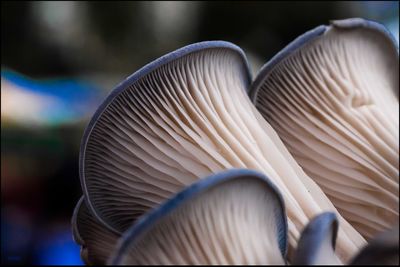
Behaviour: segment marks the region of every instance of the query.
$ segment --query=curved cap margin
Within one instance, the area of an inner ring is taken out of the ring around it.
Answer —
[[[96,218],[106,227],[111,231],[118,234],[122,234],[117,230],[112,227],[99,216],[91,202],[90,199],[86,184],[84,171],[85,167],[85,154],[87,143],[96,123],[103,113],[118,95],[141,78],[150,73],[158,68],[187,55],[196,52],[208,49],[213,49],[224,48],[232,50],[238,53],[242,59],[246,69],[247,83],[247,89],[249,89],[252,78],[249,63],[242,49],[234,44],[226,41],[205,41],[203,42],[195,43],[184,47],[169,53],[149,63],[131,75],[115,87],[105,99],[95,112],[85,129],[83,135],[80,146],[79,163],[79,173],[82,190],[86,200],[87,207]]]
[[[348,18],[350,19],[338,20],[331,20],[329,26],[323,25],[317,27],[309,31],[298,37],[283,49],[264,65],[262,66],[250,88],[249,93],[250,100],[254,103],[256,100],[258,91],[261,86],[268,77],[273,68],[283,60],[311,41],[326,33],[332,27],[336,28],[347,29],[364,28],[373,30],[382,34],[382,36],[388,40],[398,53],[399,51],[399,47],[397,41],[388,29],[383,25],[377,22],[360,18]]]
[[[337,235],[339,223],[335,213],[331,212],[325,212],[312,219],[303,231],[301,235],[295,255],[293,263],[301,265],[313,265],[315,259],[320,252],[320,249],[326,237],[332,232],[332,250],[336,249],[335,248]]]
[[[188,187],[142,217],[128,230],[124,234],[119,241],[114,254],[111,258],[110,262],[112,265],[119,264],[121,261],[123,256],[129,248],[132,243],[137,241],[143,234],[150,229],[161,219],[185,203],[206,190],[225,182],[246,177],[256,178],[266,183],[268,187],[276,196],[281,207],[282,215],[282,221],[278,222],[278,241],[280,250],[284,259],[286,258],[287,248],[287,234],[288,228],[284,202],[283,198],[278,188],[263,174],[256,171],[245,169],[233,169],[212,175],[197,182]]]

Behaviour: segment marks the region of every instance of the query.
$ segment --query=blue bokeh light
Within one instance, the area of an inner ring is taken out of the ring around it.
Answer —
[[[84,265],[80,257],[80,248],[73,240],[71,230],[65,230],[55,232],[53,235],[49,236],[46,240],[40,241],[37,247],[36,260],[35,264],[42,265]]]

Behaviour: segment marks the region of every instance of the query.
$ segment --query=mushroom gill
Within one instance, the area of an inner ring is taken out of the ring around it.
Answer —
[[[265,176],[257,172],[248,170],[229,170],[203,179],[195,183],[144,216],[130,229],[123,236],[110,262],[114,265],[182,265],[191,264],[195,265],[236,264],[273,264],[284,265],[287,246],[287,224],[283,201],[277,189],[269,182]]]
[[[147,65],[119,85],[108,97],[96,112],[84,133],[81,150],[80,173],[82,186],[89,209],[103,224],[121,234],[142,214],[161,203],[183,188],[210,174],[233,168],[245,168],[257,170],[267,175],[279,189],[284,197],[288,213],[289,243],[291,248],[295,247],[300,232],[310,219],[322,211],[337,211],[323,192],[301,169],[287,150],[275,132],[254,107],[247,95],[250,79],[248,66],[243,52],[236,46],[227,42],[217,41],[194,44],[175,51]],[[338,236],[337,251],[341,259],[349,259],[366,241],[337,213],[341,225]]]
[[[72,218],[72,229],[74,241],[81,246],[81,257],[85,264],[90,265],[105,265],[115,247],[115,246],[120,235],[112,232],[101,224],[91,213],[86,206],[84,199],[84,197],[81,197],[76,206]]]
[[[398,51],[390,37],[380,25],[359,19],[336,21],[330,26],[316,28],[297,39],[263,67],[251,90],[251,96],[257,108],[278,134],[290,152],[302,168],[324,191],[343,217],[355,227],[364,237],[369,238],[379,232],[389,228],[399,217],[399,104],[398,100],[399,82],[399,68]]]

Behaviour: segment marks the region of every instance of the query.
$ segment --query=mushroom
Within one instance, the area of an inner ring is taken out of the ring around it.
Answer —
[[[325,212],[313,218],[303,231],[294,256],[293,265],[338,265],[340,262],[334,253],[338,227],[338,222],[335,214],[330,212]],[[348,262],[349,265],[399,265],[399,224],[398,220],[394,227],[377,235]]]
[[[226,264],[284,264],[287,246],[287,223],[283,199],[275,186],[262,174],[258,172],[244,169],[235,169],[213,175],[196,182],[139,219],[137,223],[124,233],[110,262],[114,265],[168,265],[199,264],[203,265]]]
[[[292,155],[308,175],[319,185],[346,220],[366,238],[370,238],[377,233],[389,228],[399,217],[399,106],[398,98],[399,84],[399,64],[398,51],[394,40],[381,24],[360,19],[334,21],[328,26],[320,26],[298,38],[288,46],[261,69],[250,91],[250,96],[259,111],[276,131]]]
[[[85,264],[90,265],[105,265],[117,242],[120,235],[110,231],[99,222],[96,219],[87,208],[83,197],[81,197],[76,206],[72,218],[72,230],[74,241],[81,246],[81,257]]]
[[[334,252],[338,227],[338,221],[335,213],[329,212],[325,212],[318,215],[310,221],[302,233],[294,256],[293,265],[337,265],[341,263]]]
[[[352,265],[399,265],[399,221],[391,229],[379,234],[352,259],[351,264]]]
[[[266,122],[252,104],[247,94],[251,78],[247,61],[242,50],[231,43],[220,41],[210,41],[190,45],[170,53],[147,65],[118,85],[95,112],[84,133],[80,154],[80,175],[83,191],[89,210],[102,224],[114,232],[122,234],[141,216],[187,186],[211,174],[234,168],[244,168],[257,170],[268,176],[279,189],[284,197],[288,213],[289,237],[290,248],[295,247],[301,231],[311,218],[323,211],[335,211],[341,223],[338,236],[337,251],[341,260],[347,259],[366,243],[364,238],[347,222],[343,219],[321,189],[306,175],[287,150],[272,127]]]

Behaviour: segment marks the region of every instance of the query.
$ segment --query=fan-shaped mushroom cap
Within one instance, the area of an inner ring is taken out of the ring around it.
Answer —
[[[278,190],[265,176],[258,172],[242,169],[222,172],[203,179],[195,183],[144,216],[130,229],[124,234],[113,258],[112,264],[203,264],[284,264],[287,246],[287,223],[283,200]]]
[[[78,243],[81,247],[81,257],[86,265],[105,265],[110,255],[115,248],[115,246],[120,235],[112,232],[105,227],[101,225],[101,223],[93,217],[87,208],[83,197],[81,197],[76,206],[72,218],[72,227],[73,237],[76,243]]]
[[[370,237],[376,233],[390,227],[399,216],[399,104],[398,100],[399,82],[399,61],[397,48],[389,33],[379,24],[359,19],[350,19],[341,21],[335,21],[329,26],[321,26],[298,38],[262,68],[252,87],[250,94],[258,110],[277,132],[293,156],[308,175],[315,181],[328,196],[340,213],[361,233],[366,237]]]
[[[81,182],[88,208],[103,224],[120,233],[127,229],[138,217],[161,203],[183,188],[210,174],[233,168],[245,168],[258,170],[267,175],[283,194],[287,207],[289,219],[289,238],[291,247],[295,246],[301,230],[311,218],[322,211],[337,211],[318,186],[300,168],[286,149],[275,132],[256,110],[247,95],[250,79],[247,62],[242,51],[233,44],[218,41],[194,44],[171,53],[148,65],[134,74],[116,88],[96,112],[84,133],[81,150],[80,169]],[[365,244],[365,240],[344,220],[339,233],[337,250],[344,260]]]
[[[293,262],[294,265],[335,265],[340,264],[340,261],[335,254],[335,245],[337,236],[338,222],[336,215],[330,212],[325,212],[313,218],[303,231],[300,238],[295,254]]]
[[[399,265],[399,223],[397,220],[397,224],[389,230],[379,234],[374,239],[355,256],[351,262],[351,265]]]

